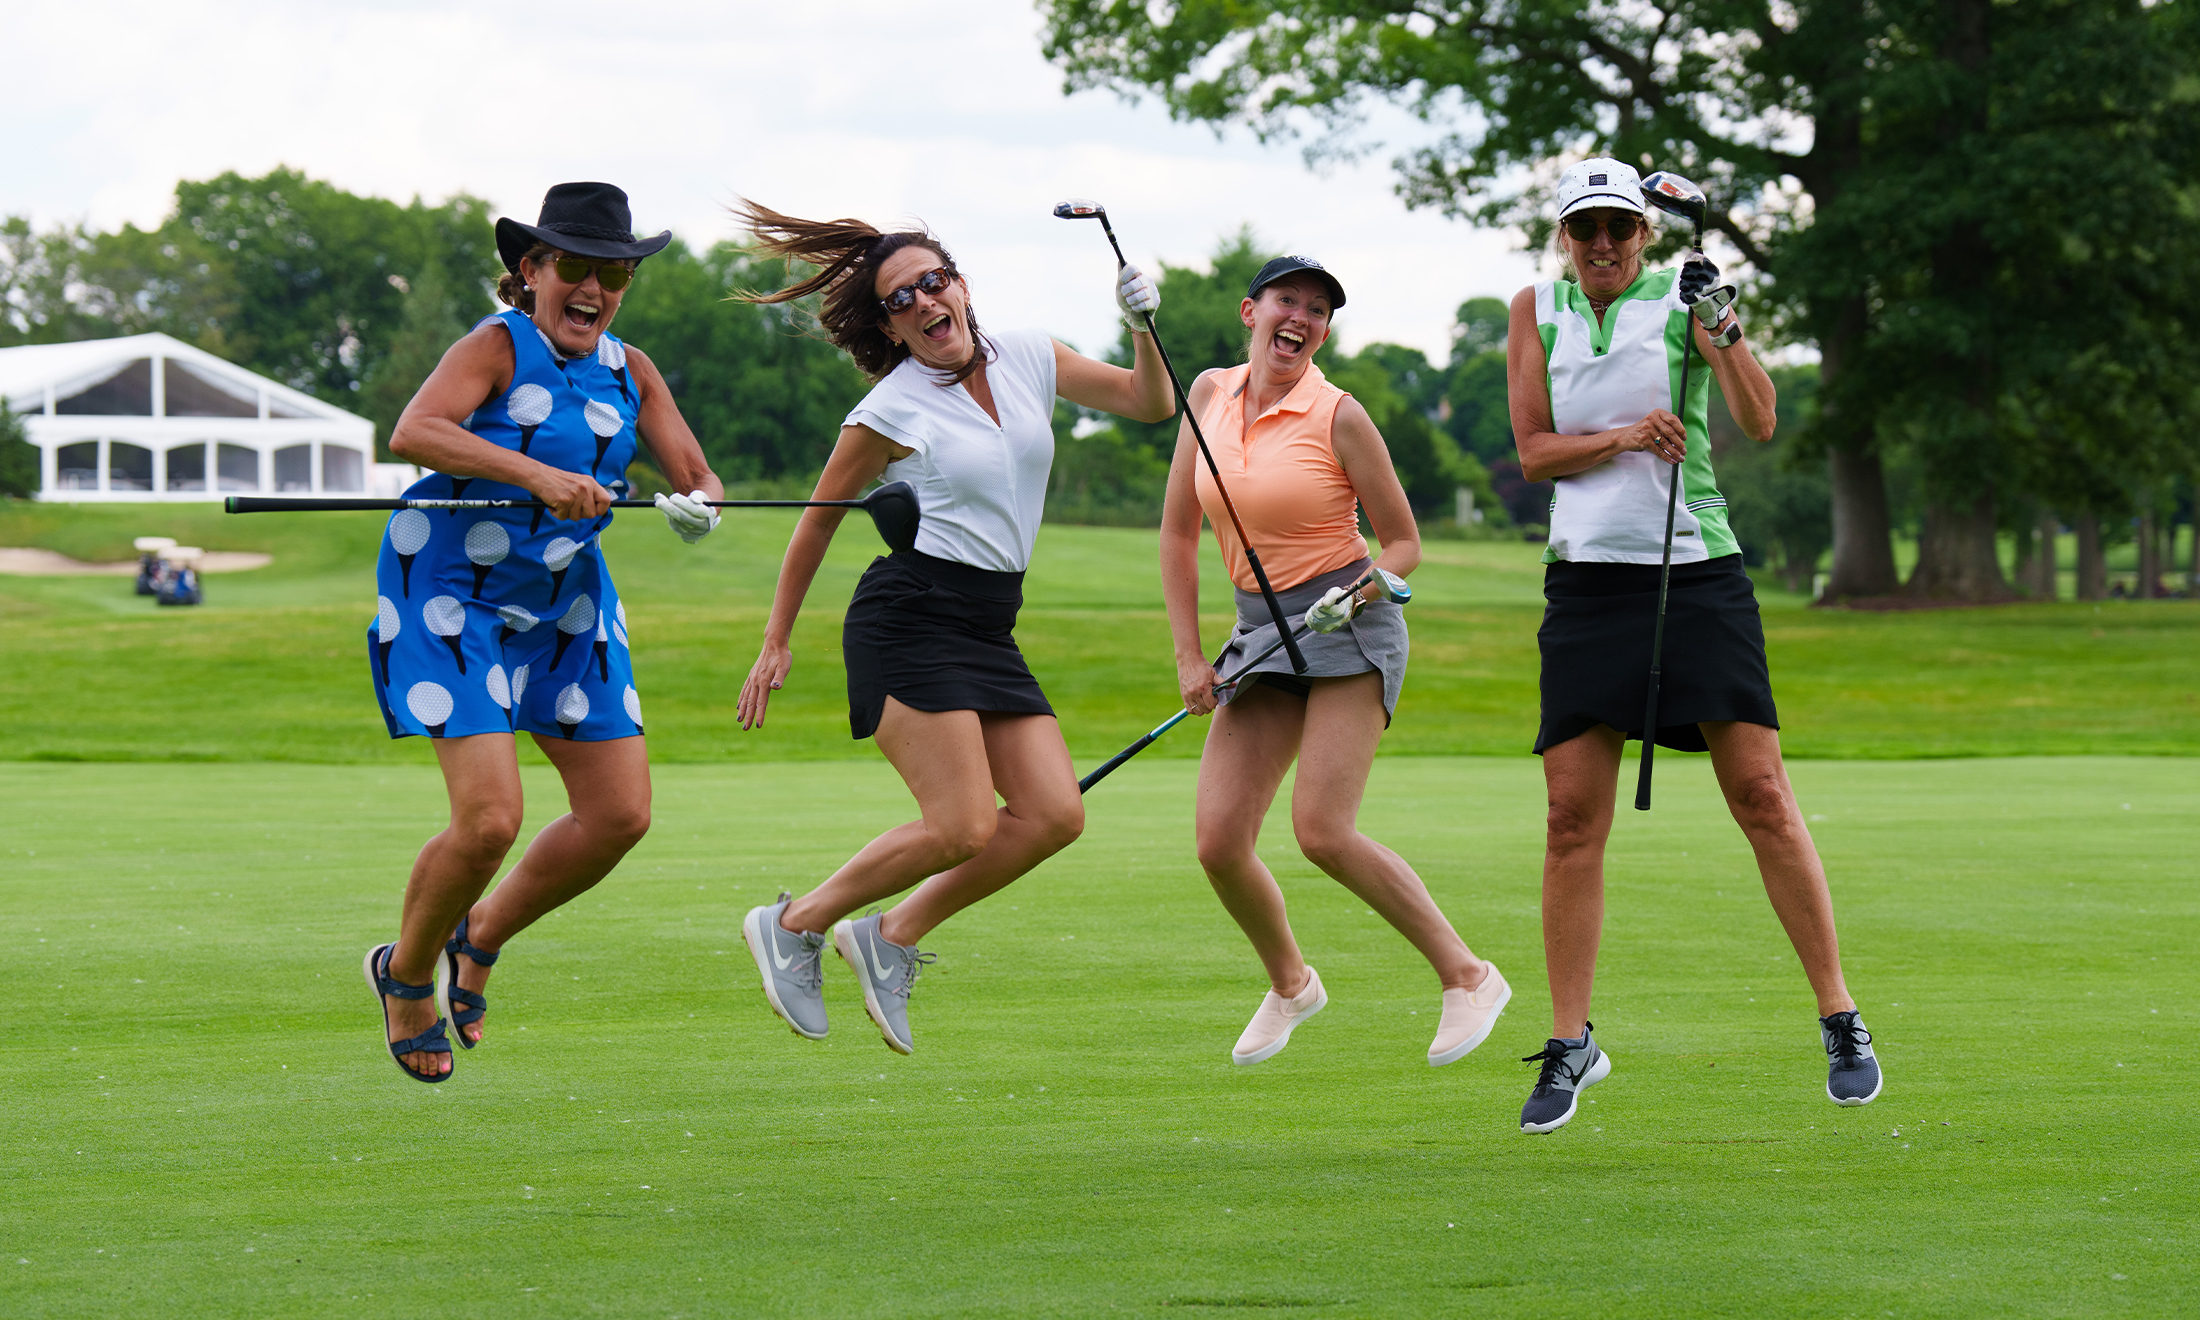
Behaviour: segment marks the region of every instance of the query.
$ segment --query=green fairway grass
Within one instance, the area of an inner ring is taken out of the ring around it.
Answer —
[[[268,551],[272,567],[209,577],[205,607],[162,610],[115,577],[0,578],[0,759],[213,760],[426,764],[433,756],[422,741],[389,742],[373,702],[363,639],[374,605],[373,566],[382,514],[224,515],[207,506],[73,508],[0,501],[0,545],[37,545],[92,559],[128,558],[131,536],[159,533],[211,548]],[[2200,640],[2200,605],[2188,601],[2110,602],[1884,614],[1819,611],[1770,586],[1760,589],[1785,746],[1792,756],[1839,757],[2200,753],[2200,694],[2191,678]],[[858,572],[881,548],[860,518],[844,526],[795,633],[795,669],[764,730],[743,733],[732,720],[734,696],[754,657],[793,514],[753,511],[732,514],[696,548],[678,543],[654,512],[623,513],[604,541],[629,614],[653,760],[660,762],[766,762],[870,755],[848,738],[838,622]],[[1156,723],[1178,704],[1150,531],[1049,525],[1042,529],[1018,637],[1055,705],[1079,764],[1092,765]],[[1524,754],[1534,739],[1541,571],[1538,547],[1518,542],[1430,541],[1410,612],[1415,658],[1385,754]],[[1211,645],[1223,637],[1229,596],[1209,541],[1203,602]],[[1145,755],[1156,759],[1194,755],[1197,727],[1170,735]]]
[[[1413,757],[1378,762],[1362,824],[1417,865],[1464,935],[1519,991],[1488,1043],[1445,1070],[1423,1062],[1439,1006],[1433,976],[1401,939],[1295,855],[1280,811],[1264,840],[1333,1001],[1270,1063],[1238,1070],[1227,1051],[1264,989],[1258,965],[1199,877],[1190,842],[1190,762],[1139,760],[1094,793],[1086,838],[1035,874],[940,929],[911,1007],[918,1054],[892,1056],[865,1020],[845,969],[827,960],[828,1041],[802,1042],[770,1016],[737,931],[747,906],[811,884],[909,805],[882,762],[660,766],[655,829],[608,882],[513,942],[490,984],[489,1039],[439,1088],[405,1081],[385,1057],[359,956],[393,929],[406,865],[444,810],[434,771],[417,765],[0,765],[0,996],[8,1023],[0,1314],[32,1316],[1169,1316],[1279,1309],[1334,1316],[2173,1316],[2197,1311],[2192,961],[2200,952],[2192,840],[2200,767],[2178,758],[1800,762],[1792,774],[1830,867],[1849,973],[1886,1064],[1885,1095],[1861,1110],[1830,1105],[1811,999],[1700,757],[1661,759],[1658,810],[1618,822],[1596,1028],[1616,1067],[1563,1132],[1529,1139],[1515,1129],[1548,1021],[1536,911],[1543,785],[1532,759]],[[530,770],[530,831],[558,810],[554,779]],[[213,610],[144,628],[203,628]]]

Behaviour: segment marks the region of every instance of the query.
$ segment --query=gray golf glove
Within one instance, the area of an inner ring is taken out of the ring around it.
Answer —
[[[716,527],[720,520],[719,512],[705,504],[707,493],[699,489],[685,495],[660,493],[654,497],[655,506],[665,515],[672,530],[687,544],[695,544]]]
[[[1149,327],[1142,314],[1149,314],[1157,310],[1160,304],[1160,297],[1156,283],[1137,266],[1126,264],[1120,268],[1115,297],[1125,328],[1135,332],[1147,332]]]
[[[1365,604],[1365,599],[1358,592],[1345,587],[1335,587],[1324,594],[1305,614],[1304,623],[1313,632],[1325,634],[1335,632],[1351,621]]]
[[[1718,266],[1699,251],[1691,255],[1683,264],[1678,283],[1679,297],[1707,330],[1715,330],[1726,317],[1728,309],[1738,293],[1733,285],[1717,285],[1720,273]]]

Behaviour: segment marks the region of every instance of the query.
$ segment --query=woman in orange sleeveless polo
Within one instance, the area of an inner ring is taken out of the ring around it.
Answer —
[[[1381,436],[1364,409],[1312,364],[1345,297],[1340,283],[1315,261],[1287,256],[1268,263],[1253,280],[1240,311],[1250,335],[1247,363],[1202,374],[1188,396],[1233,501],[1290,622],[1305,614],[1335,628],[1301,638],[1308,671],[1296,675],[1283,652],[1269,658],[1232,690],[1216,693],[1219,675],[1274,640],[1274,625],[1187,423],[1182,428],[1170,475],[1160,538],[1161,569],[1183,699],[1193,714],[1216,714],[1202,756],[1196,815],[1198,856],[1210,883],[1263,962],[1271,988],[1231,1054],[1237,1064],[1259,1063],[1284,1048],[1297,1024],[1327,1004],[1326,991],[1290,929],[1282,890],[1256,853],[1260,826],[1286,772],[1298,761],[1291,816],[1300,852],[1404,934],[1431,962],[1442,988],[1441,1025],[1427,1055],[1432,1066],[1452,1062],[1482,1043],[1511,993],[1500,972],[1468,949],[1406,861],[1356,828],[1373,756],[1402,688],[1409,645],[1402,611],[1370,589],[1353,599],[1346,591],[1371,565],[1357,519],[1363,505],[1382,548],[1376,565],[1402,578],[1422,557],[1416,525]],[[1197,548],[1202,513],[1213,526],[1236,590],[1238,625],[1212,664],[1199,637]]]

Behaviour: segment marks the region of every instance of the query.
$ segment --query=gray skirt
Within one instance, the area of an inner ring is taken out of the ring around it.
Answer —
[[[1280,649],[1256,667],[1244,682],[1223,694],[1222,703],[1258,682],[1304,697],[1307,678],[1341,677],[1379,670],[1383,677],[1383,701],[1387,726],[1403,686],[1409,652],[1409,638],[1401,606],[1384,601],[1369,602],[1355,619],[1332,634],[1305,633],[1298,641],[1309,666],[1305,675],[1294,674],[1287,651]],[[1236,590],[1237,623],[1234,634],[1214,663],[1219,674],[1226,676],[1247,658],[1276,641],[1276,627],[1260,593]],[[1287,622],[1296,628],[1307,610],[1331,588],[1348,586],[1367,572],[1372,562],[1366,558],[1276,594]]]

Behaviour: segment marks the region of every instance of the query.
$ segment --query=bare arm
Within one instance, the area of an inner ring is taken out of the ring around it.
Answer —
[[[1150,334],[1140,332],[1129,335],[1134,348],[1134,368],[1127,369],[1088,358],[1055,340],[1058,395],[1081,406],[1148,423],[1164,421],[1175,412],[1173,387]]]
[[[701,489],[711,500],[724,499],[723,485],[710,468],[696,438],[684,420],[659,370],[641,350],[627,345],[628,367],[639,390],[637,431],[653,462],[677,492],[688,493]]]
[[[846,509],[812,508],[803,511],[784,557],[760,654],[745,681],[737,703],[737,720],[745,730],[763,726],[770,692],[781,687],[792,665],[789,639],[803,601]],[[888,463],[914,452],[867,426],[845,425],[811,498],[822,500],[851,499],[881,474]]]
[[[1710,333],[1691,317],[1698,350],[1709,363],[1733,417],[1745,434],[1761,444],[1773,438],[1777,423],[1775,387],[1764,367],[1755,359],[1746,338],[1723,350],[1710,344]]]
[[[1369,415],[1356,399],[1347,399],[1340,404],[1333,419],[1332,448],[1356,493],[1381,547],[1374,565],[1402,578],[1411,574],[1423,558],[1417,524],[1384,441]],[[1361,592],[1368,599],[1380,598],[1381,590],[1371,584]]]
[[[1665,409],[1654,409],[1639,423],[1591,435],[1564,435],[1555,432],[1549,393],[1547,356],[1534,319],[1533,287],[1521,290],[1511,302],[1507,346],[1508,401],[1524,478],[1532,483],[1570,475],[1595,467],[1625,452],[1650,451],[1672,464],[1685,459],[1686,436],[1678,418]]]
[[[587,475],[569,472],[489,442],[467,430],[463,424],[477,409],[509,390],[514,372],[514,358],[509,335],[501,324],[486,324],[468,333],[448,350],[401,414],[388,443],[393,454],[411,463],[456,477],[483,478],[526,489],[544,502],[558,519],[573,520],[596,517],[608,511],[612,494]]]
[[[1159,541],[1160,572],[1183,703],[1194,714],[1205,715],[1216,707],[1212,691],[1218,676],[1206,659],[1199,634],[1199,584],[1198,551],[1202,512],[1196,493],[1195,472],[1200,459],[1187,421],[1180,424],[1178,440],[1167,481]],[[1196,380],[1189,393],[1191,412],[1205,409],[1217,388],[1214,373],[1206,373]]]

